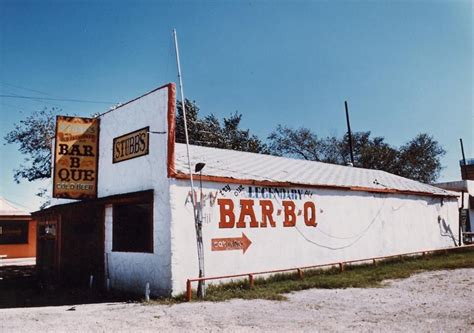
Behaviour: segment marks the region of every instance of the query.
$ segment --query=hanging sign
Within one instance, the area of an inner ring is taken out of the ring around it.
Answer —
[[[83,199],[97,198],[98,145],[99,135],[99,119],[83,118],[76,117],[58,116],[56,123],[55,150],[54,163],[53,193],[53,197],[58,198]]]
[[[140,129],[113,139],[113,163],[116,163],[149,154],[149,126],[144,128]]]

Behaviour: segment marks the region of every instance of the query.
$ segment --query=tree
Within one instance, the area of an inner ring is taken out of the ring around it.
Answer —
[[[267,153],[269,148],[255,135],[250,134],[250,130],[244,130],[239,127],[242,119],[242,115],[236,112],[226,119],[224,116],[222,124],[216,116],[212,114],[202,118],[199,117],[200,110],[197,104],[193,101],[185,99],[186,116],[188,131],[189,143],[195,145],[219,148],[259,153]],[[183,115],[182,104],[178,102],[176,121],[176,142],[185,143],[184,117]]]
[[[371,169],[382,170],[392,173],[399,174],[398,169],[398,161],[399,157],[398,150],[385,142],[383,137],[377,137],[371,138],[371,131],[365,132],[357,132],[353,134],[354,165],[358,167]],[[340,153],[343,157],[343,164],[347,165],[350,161],[350,150],[348,136],[346,133],[339,141],[339,149]]]
[[[51,178],[51,146],[55,133],[55,117],[61,110],[54,108],[44,108],[43,110],[34,112],[23,120],[14,125],[14,129],[9,132],[3,137],[7,144],[19,144],[19,151],[25,156],[23,161],[14,172],[14,180],[18,183],[24,179],[30,181]],[[252,152],[263,153],[268,151],[267,147],[257,136],[250,134],[249,130],[244,130],[239,127],[243,116],[237,112],[223,119],[223,126],[213,114],[199,119],[199,107],[195,102],[185,99],[186,104],[189,138],[191,144]],[[181,103],[178,103],[178,112],[176,122],[176,142],[185,143],[183,115]]]
[[[268,138],[270,141],[269,148],[272,155],[293,157],[308,160],[321,161],[322,147],[322,141],[313,133],[309,129],[302,127],[295,130],[285,126],[278,125],[276,129],[270,134]]]
[[[406,144],[399,148],[393,147],[387,143],[383,137],[371,137],[371,132],[355,132],[353,136],[354,166],[364,168],[382,170],[408,178],[427,183],[433,182],[437,179],[442,168],[440,159],[446,152],[435,139],[427,134],[420,134]],[[340,138],[332,136],[321,139],[309,129],[303,127],[295,129],[279,126],[268,136],[270,153],[276,155],[294,157],[310,160],[343,165],[350,164],[350,154],[347,134]]]
[[[442,166],[439,158],[447,153],[432,136],[423,133],[418,135],[406,144],[401,147],[399,151],[400,156],[399,159],[399,174],[406,177],[416,179],[426,183],[433,183],[439,176]]]
[[[30,181],[42,179],[46,179],[51,177],[51,145],[55,132],[55,116],[61,111],[56,108],[49,109],[45,108],[43,110],[34,112],[25,119],[14,125],[14,129],[4,136],[4,140],[10,144],[19,144],[19,150],[25,157],[19,168],[14,170],[14,180],[18,183],[23,179]]]
[[[280,125],[268,136],[269,146],[262,142],[260,138],[246,130],[240,128],[242,115],[236,112],[228,117],[224,117],[222,122],[213,114],[200,119],[198,106],[195,102],[186,99],[185,103],[190,144],[259,153],[268,153],[279,156],[286,156],[335,164],[346,165],[350,162],[350,157],[347,134],[340,138],[333,136],[320,138],[309,129],[303,127],[295,129]],[[442,168],[440,159],[446,152],[433,137],[427,134],[420,134],[400,148],[393,147],[387,143],[383,137],[371,137],[371,132],[357,132],[353,134],[354,164],[358,167],[382,170],[426,183],[434,182],[438,178]],[[55,116],[61,111],[55,108],[49,109],[45,108],[32,114],[14,126],[14,129],[4,136],[7,143],[20,145],[19,150],[25,157],[19,168],[14,170],[14,180],[19,183],[23,179],[30,181],[49,178],[51,174],[51,143],[55,130]],[[185,143],[184,120],[181,103],[178,103],[176,122],[176,142]]]

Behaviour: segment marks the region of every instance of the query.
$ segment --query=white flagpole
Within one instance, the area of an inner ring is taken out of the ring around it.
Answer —
[[[185,103],[184,90],[182,80],[181,70],[178,45],[177,34],[176,29],[173,29],[173,33],[175,46],[177,67],[180,88],[181,102],[183,113],[185,134],[187,153],[189,172],[190,178],[191,194],[191,198],[193,207],[197,242],[198,257],[199,269],[199,277],[204,277],[204,256],[202,238],[202,222],[200,216],[197,211],[194,193],[193,175],[191,163],[191,159],[189,147],[189,140],[187,124]],[[199,281],[198,288],[198,297],[203,297],[205,294],[204,281]]]

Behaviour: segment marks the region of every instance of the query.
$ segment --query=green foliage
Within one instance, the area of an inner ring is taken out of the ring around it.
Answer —
[[[267,147],[256,135],[252,135],[248,129],[244,130],[239,127],[242,119],[242,115],[237,113],[231,114],[229,118],[224,118],[222,124],[216,116],[212,114],[203,118],[199,118],[199,107],[195,102],[185,99],[186,117],[190,144],[202,146],[219,148],[259,153],[268,153]],[[181,102],[177,102],[176,132],[176,142],[185,143],[184,117]]]
[[[269,147],[272,154],[278,156],[288,156],[307,160],[322,161],[322,150],[324,141],[319,139],[316,134],[315,134],[308,129],[303,127],[294,130],[286,126],[278,125],[277,129],[271,133],[268,138],[271,142]]]
[[[46,108],[40,111],[36,111],[14,126],[13,130],[7,133],[4,137],[5,141],[10,144],[19,144],[19,151],[25,156],[22,164],[20,164],[19,168],[14,170],[14,179],[18,184],[22,178],[29,181],[50,178],[51,174],[51,143],[55,133],[55,116],[61,111],[55,108],[49,109]]]
[[[416,179],[426,183],[432,183],[437,179],[442,168],[439,158],[445,154],[446,152],[433,137],[426,134],[420,134],[399,149],[399,166],[400,170],[399,175]]]
[[[371,132],[357,132],[353,134],[354,166],[364,168],[381,170],[426,183],[432,183],[437,179],[442,168],[440,159],[446,152],[433,137],[426,134],[420,134],[406,144],[398,148],[388,145],[383,137],[371,137]],[[303,127],[294,129],[279,125],[268,137],[270,153],[279,156],[286,156],[343,165],[350,164],[350,153],[347,134],[340,138],[334,136],[320,138],[309,129]]]

